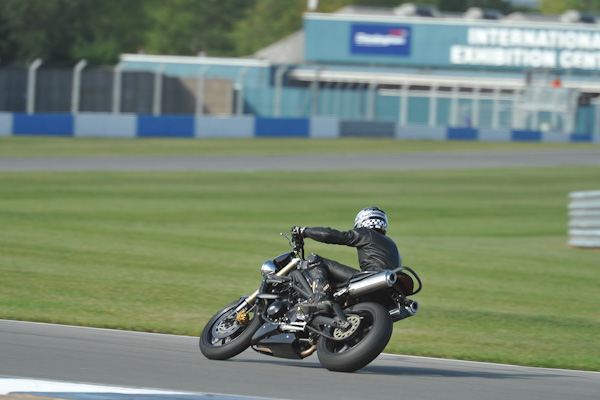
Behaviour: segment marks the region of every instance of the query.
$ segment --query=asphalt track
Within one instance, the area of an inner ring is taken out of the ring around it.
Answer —
[[[230,172],[245,171],[249,172],[274,170],[279,171],[323,171],[346,170],[414,170],[439,169],[504,168],[571,166],[600,166],[600,149],[570,149],[529,151],[477,151],[364,155],[280,155],[258,156],[161,156],[97,157],[72,157],[64,158],[42,157],[30,158],[0,157],[0,172],[30,171],[223,171]]]
[[[22,377],[168,390],[192,393],[223,393],[227,395],[282,399],[322,399],[327,398],[350,399],[477,399],[495,400],[520,399],[535,400],[598,399],[600,391],[600,373],[579,371],[545,369],[384,354],[366,367],[354,373],[334,373],[321,367],[315,354],[302,360],[279,359],[261,355],[249,349],[238,356],[226,361],[213,361],[205,359],[199,351],[197,337],[166,335],[0,320],[0,376]]]

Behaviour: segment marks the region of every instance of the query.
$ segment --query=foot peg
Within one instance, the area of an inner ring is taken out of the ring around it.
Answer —
[[[300,310],[305,314],[310,314],[318,312],[326,313],[330,313],[333,309],[332,302],[328,300],[324,301],[316,302],[310,302],[299,305]]]

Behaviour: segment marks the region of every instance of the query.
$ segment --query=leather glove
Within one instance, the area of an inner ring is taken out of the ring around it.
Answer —
[[[304,230],[306,229],[305,227],[295,226],[291,229],[291,231],[292,239],[296,242],[302,242],[304,237]]]

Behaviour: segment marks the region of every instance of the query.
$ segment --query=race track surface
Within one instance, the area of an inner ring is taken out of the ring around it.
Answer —
[[[544,369],[394,355],[382,355],[369,365],[356,373],[334,373],[321,367],[315,354],[302,360],[277,359],[261,355],[249,349],[238,356],[226,361],[211,361],[203,357],[198,348],[198,339],[194,337],[164,335],[0,320],[0,377],[22,377],[200,393],[218,393],[239,396],[281,399],[416,399],[505,400],[509,399],[544,400],[597,400],[600,387],[600,373],[576,371]]]
[[[507,168],[569,166],[600,166],[600,149],[582,150],[570,150],[517,151],[485,151],[367,155],[297,155],[287,156],[281,155],[259,156],[168,156],[161,157],[143,156],[119,157],[20,158],[0,157],[0,171],[183,171],[293,171],[377,170],[469,169],[474,168]]]

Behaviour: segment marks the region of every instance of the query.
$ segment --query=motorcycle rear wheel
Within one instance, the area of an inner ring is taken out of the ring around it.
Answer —
[[[237,301],[229,304],[214,315],[205,326],[201,334],[199,344],[200,349],[203,355],[209,359],[218,360],[226,360],[239,354],[249,347],[251,339],[254,334],[262,325],[262,319],[259,314],[250,311],[247,315],[248,320],[234,311],[241,302]]]
[[[328,329],[328,335],[342,340],[334,340],[322,337],[318,340],[317,347],[318,358],[322,366],[332,371],[347,372],[352,372],[364,367],[376,358],[384,349],[391,338],[393,323],[388,311],[378,303],[360,303],[343,310],[349,321],[353,325],[347,332],[336,329]]]

